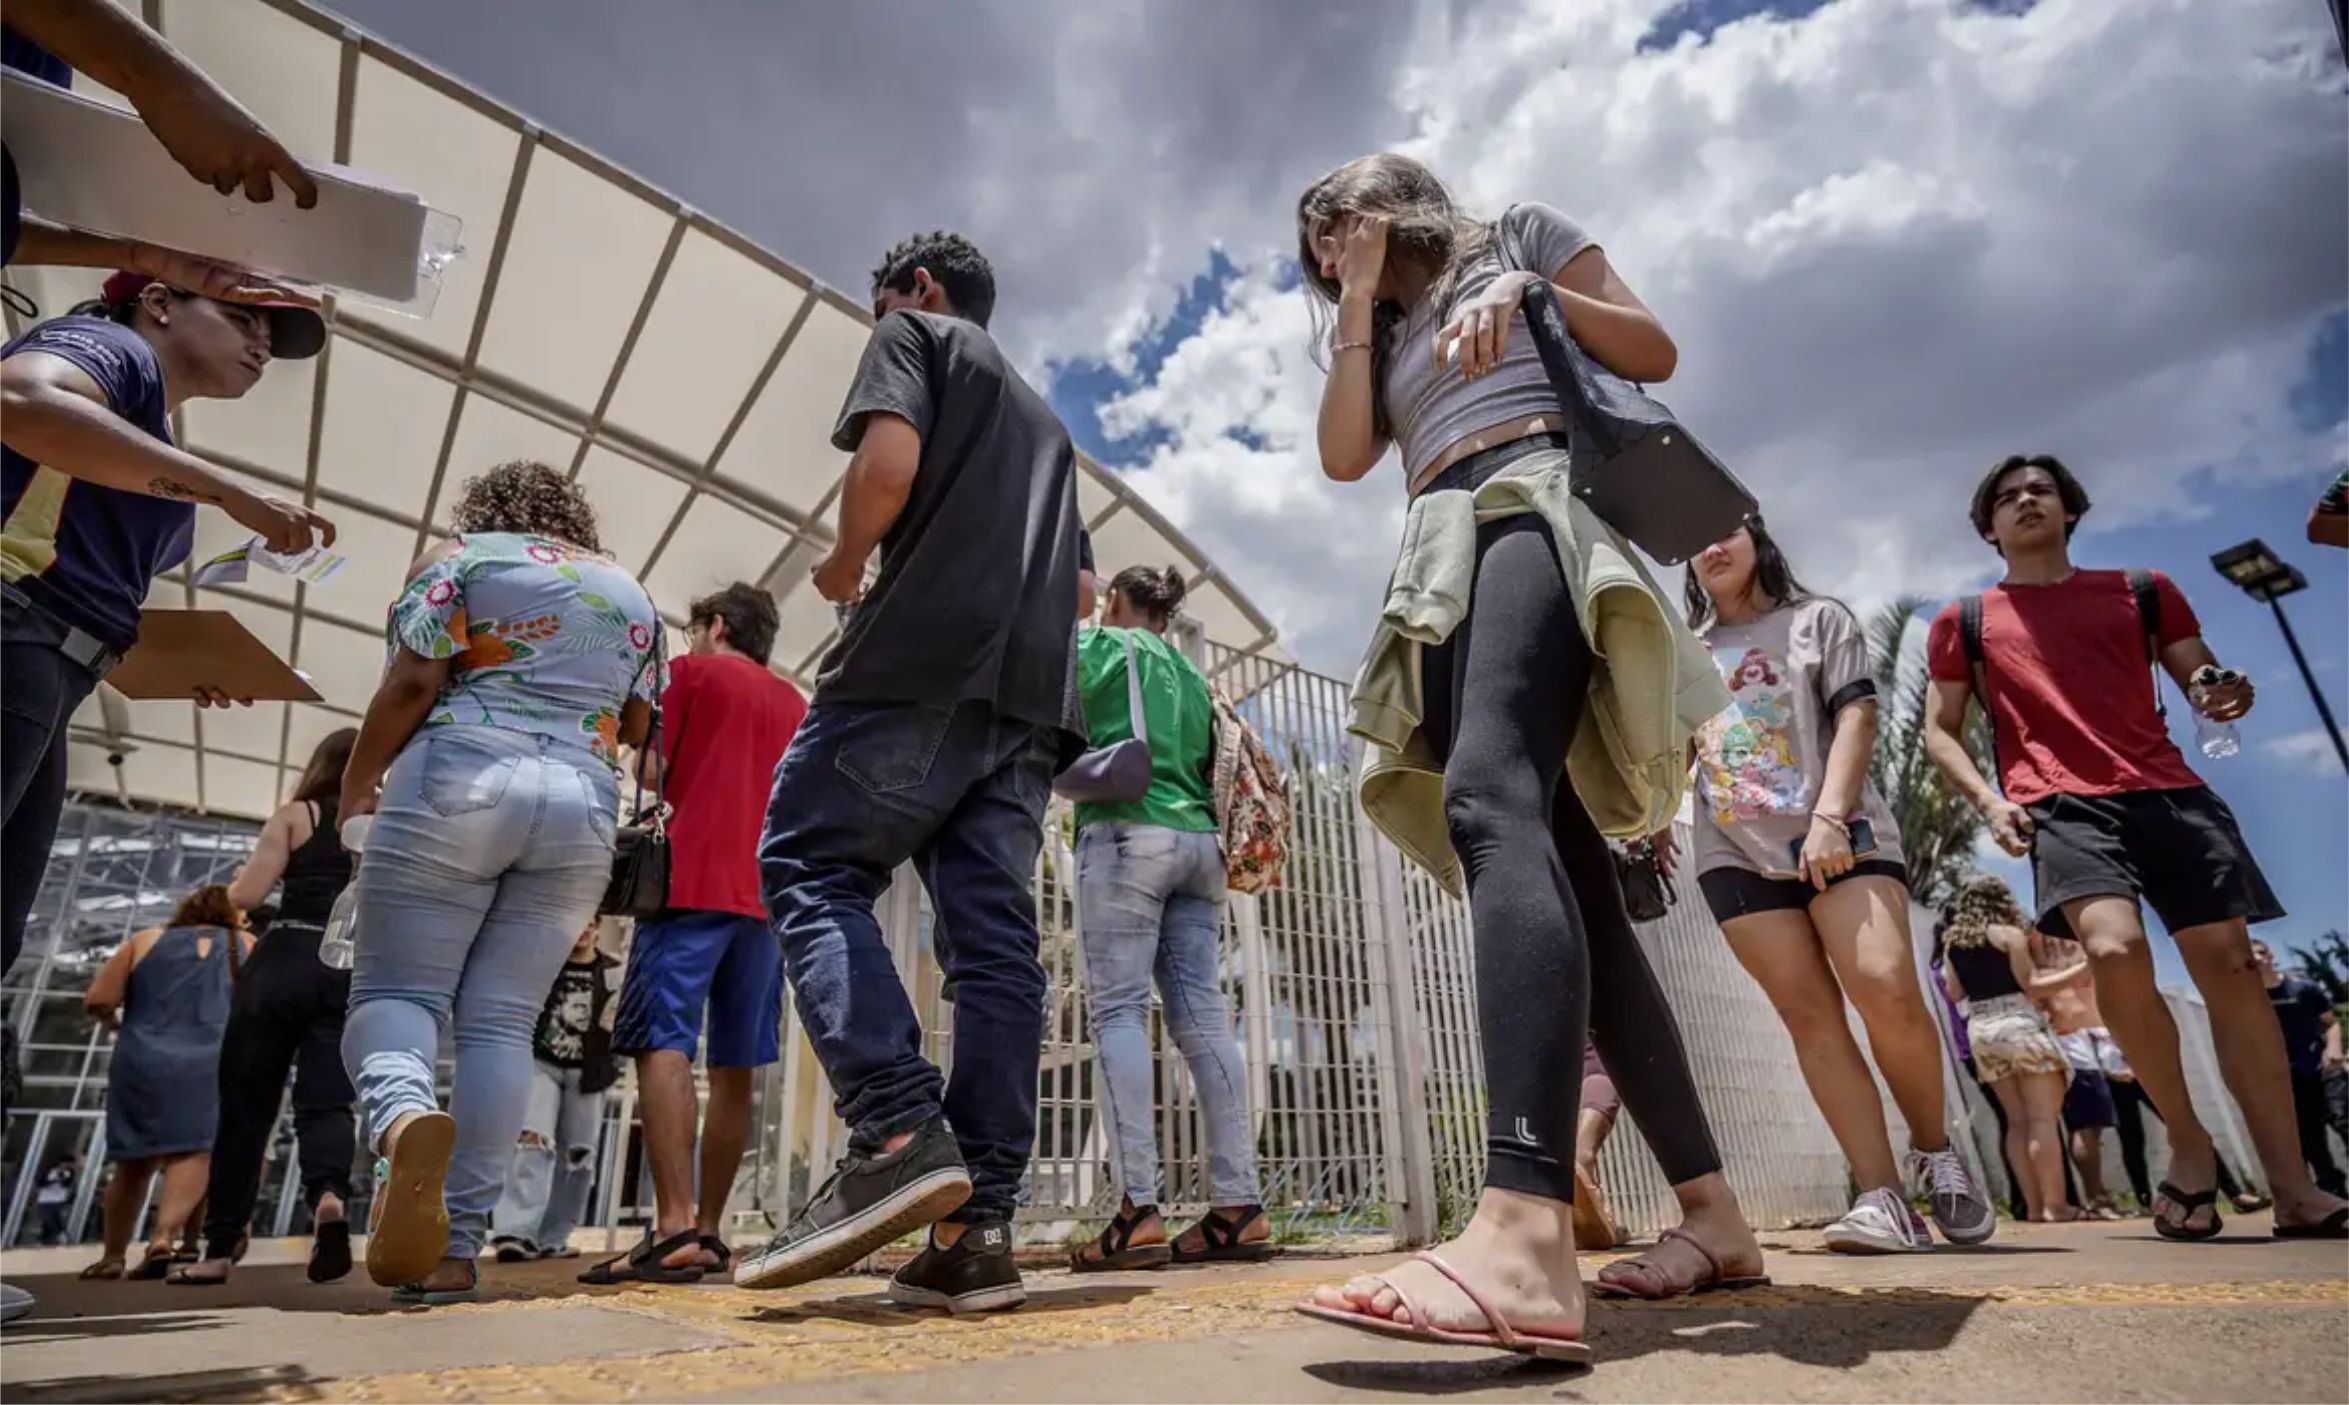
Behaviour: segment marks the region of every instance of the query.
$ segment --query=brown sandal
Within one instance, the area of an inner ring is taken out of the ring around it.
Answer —
[[[1683,1287],[1673,1286],[1661,1269],[1644,1254],[1612,1263],[1601,1270],[1602,1275],[1610,1269],[1622,1268],[1638,1272],[1647,1281],[1636,1285],[1610,1281],[1602,1277],[1591,1283],[1588,1292],[1600,1297],[1657,1301],[1692,1295],[1769,1286],[1771,1281],[1767,1274],[1729,1275],[1720,1259],[1706,1246],[1679,1226],[1663,1230],[1659,1238],[1677,1240],[1695,1249],[1707,1265],[1707,1275]]]

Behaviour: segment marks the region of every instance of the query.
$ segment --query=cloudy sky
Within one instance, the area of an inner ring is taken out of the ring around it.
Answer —
[[[2290,605],[2324,690],[2349,703],[2349,555],[2305,545],[2300,521],[2349,446],[2349,92],[2323,0],[1366,0],[1313,6],[1241,0],[869,0],[862,4],[499,0],[492,29],[478,0],[336,0],[341,11],[860,295],[876,253],[912,229],[957,226],[990,250],[1002,288],[997,331],[1048,388],[1079,439],[1191,532],[1311,666],[1346,674],[1365,638],[1402,512],[1395,471],[1342,487],[1317,474],[1310,429],[1320,387],[1293,265],[1292,203],[1306,181],[1345,158],[1386,147],[1427,159],[1476,210],[1541,198],[1582,219],[1681,344],[1681,374],[1662,392],[1755,489],[1805,577],[1864,606],[1906,591],[1940,596],[1984,583],[1997,562],[1965,529],[1962,502],[1980,468],[2007,451],[2057,451],[2081,470],[2098,502],[2078,549],[2087,564],[2158,566],[2182,581],[2220,653],[2266,685],[2241,758],[2209,766],[2296,914],[2281,937],[2341,924],[2349,907],[2349,792],[2271,620],[2211,573],[2210,551],[2260,534],[2308,571],[2313,588]]]

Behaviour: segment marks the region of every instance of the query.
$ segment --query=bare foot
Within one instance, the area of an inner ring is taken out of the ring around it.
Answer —
[[[1474,1217],[1461,1235],[1436,1252],[1468,1281],[1474,1284],[1513,1330],[1537,1335],[1578,1340],[1585,1322],[1585,1301],[1573,1254],[1569,1209],[1566,1203],[1487,1187]],[[1433,1266],[1414,1260],[1377,1274],[1356,1277],[1341,1286],[1316,1288],[1311,1301],[1323,1307],[1386,1318],[1397,1323],[1468,1332],[1491,1332],[1497,1328],[1460,1288]],[[1404,1303],[1405,1294],[1427,1317],[1421,1322]]]
[[[211,1258],[180,1266],[172,1272],[167,1281],[184,1285],[218,1285],[228,1282],[234,1267],[234,1261],[226,1258]]]
[[[1716,1271],[1721,1278],[1761,1277],[1765,1271],[1761,1247],[1741,1215],[1729,1209],[1686,1214],[1677,1235],[1665,1234],[1652,1249],[1607,1265],[1598,1275],[1600,1282],[1644,1298],[1681,1296],[1715,1280]]]
[[[2332,1216],[2349,1208],[2349,1201],[2312,1187],[2306,1194],[2287,1200],[2279,1199],[2274,1208],[2274,1222],[2279,1227],[2285,1227],[2322,1224]]]

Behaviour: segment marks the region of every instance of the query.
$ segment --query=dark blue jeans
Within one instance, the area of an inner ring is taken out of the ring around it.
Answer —
[[[11,967],[20,951],[29,914],[37,898],[67,790],[69,720],[97,684],[92,672],[58,652],[63,633],[53,621],[10,601],[0,603],[0,973]]]
[[[1056,750],[1053,730],[1000,717],[984,702],[950,707],[828,703],[819,697],[777,769],[760,850],[762,894],[781,947],[798,1013],[857,1146],[866,1149],[945,1113],[973,1180],[973,1196],[954,1218],[967,1223],[1010,1216],[1035,1137],[1037,1075],[1046,989],[1032,884]],[[900,864],[914,861],[934,907],[933,939],[955,1002],[951,1080],[923,1057],[920,1026],[874,916],[875,905]]]

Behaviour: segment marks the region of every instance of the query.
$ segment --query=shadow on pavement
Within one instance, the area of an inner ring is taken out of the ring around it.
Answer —
[[[1594,1304],[1585,1333],[1599,1366],[1668,1351],[1692,1357],[1770,1357],[1814,1367],[1848,1370],[1882,1354],[1944,1351],[1984,1300],[1980,1294],[1960,1295],[1913,1287],[1866,1291],[1785,1286],[1656,1304]],[[1425,1361],[1341,1361],[1306,1366],[1308,1375],[1346,1389],[1436,1396],[1532,1384],[1573,1374],[1577,1368],[1515,1356],[1452,1356],[1447,1348],[1432,1347]]]
[[[941,1310],[905,1307],[891,1302],[881,1294],[792,1302],[758,1310],[745,1320],[762,1324],[783,1325],[819,1320],[829,1320],[874,1327],[922,1327],[942,1316]],[[1018,1312],[1021,1317],[1123,1305],[1149,1295],[1154,1289],[1139,1286],[1102,1284],[1032,1291]]]
[[[85,1376],[8,1387],[8,1400],[46,1405],[115,1401],[200,1402],[224,1398],[251,1399],[270,1393],[276,1399],[307,1400],[318,1398],[316,1388],[332,1378],[314,1377],[294,1366],[263,1366],[259,1367],[154,1375],[150,1374]]]

